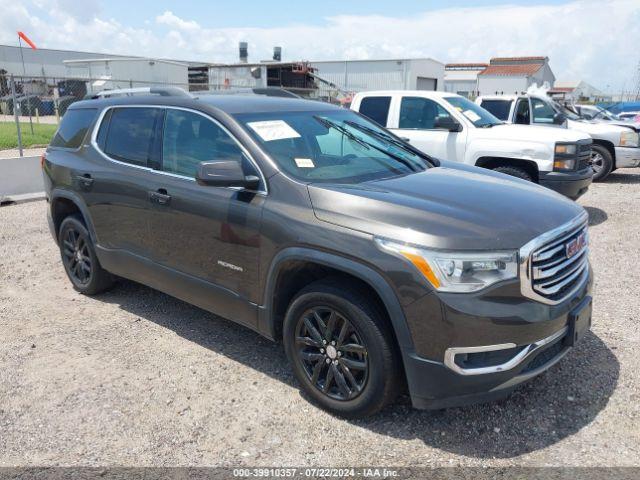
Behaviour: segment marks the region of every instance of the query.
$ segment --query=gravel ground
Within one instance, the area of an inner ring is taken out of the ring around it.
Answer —
[[[123,281],[110,292],[91,298],[76,294],[67,280],[46,224],[44,201],[0,208],[0,466],[59,465],[345,466],[350,465],[437,466],[635,466],[640,465],[640,362],[637,347],[640,343],[638,288],[640,254],[640,169],[615,172],[606,183],[594,185],[579,202],[588,209],[591,220],[591,256],[596,275],[593,331],[563,361],[501,402],[436,412],[412,411],[406,399],[368,420],[344,421],[314,407],[299,393],[281,348],[246,329],[143,286]]]

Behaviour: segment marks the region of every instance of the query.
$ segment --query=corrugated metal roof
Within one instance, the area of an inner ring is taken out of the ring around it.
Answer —
[[[490,65],[483,71],[477,74],[481,76],[529,76],[534,74],[543,67],[543,64],[528,64],[501,65]]]
[[[454,69],[462,68],[479,69],[485,68],[489,65],[486,63],[447,63],[449,64],[445,64],[445,69],[453,68]]]
[[[490,59],[490,64],[507,63],[519,63],[523,62],[536,63],[540,62],[544,63],[548,58],[544,56],[525,56],[523,57],[494,57]]]

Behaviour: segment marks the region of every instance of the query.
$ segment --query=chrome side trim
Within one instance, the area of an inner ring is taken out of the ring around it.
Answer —
[[[583,287],[584,281],[588,276],[589,267],[588,256],[588,251],[584,253],[584,259],[582,259],[583,253],[580,254],[581,267],[579,269],[584,276],[563,298],[555,300],[544,297],[534,290],[532,283],[534,273],[532,266],[533,261],[546,260],[548,251],[535,257],[534,252],[545,246],[550,249],[556,250],[556,246],[563,248],[560,244],[565,240],[576,232],[580,228],[586,227],[588,222],[588,213],[584,211],[572,220],[535,238],[519,249],[519,272],[521,288],[521,293],[526,297],[548,305],[555,305],[560,303]],[[585,271],[588,275],[584,275]]]
[[[190,181],[195,182],[195,178],[155,169],[148,167],[133,164],[114,159],[109,156],[98,147],[97,140],[98,133],[106,114],[110,109],[119,108],[147,108],[170,109],[186,111],[197,114],[211,121],[223,130],[238,146],[242,151],[258,173],[264,186],[264,190],[247,190],[245,191],[263,195],[268,195],[268,187],[265,176],[255,160],[241,142],[223,125],[219,121],[203,112],[190,108],[167,105],[146,104],[124,104],[122,105],[112,105],[105,108],[101,111],[91,134],[90,144],[102,157],[111,162],[125,166],[143,170],[160,175],[170,176]],[[243,190],[242,188],[236,187],[210,187],[213,188],[224,188],[232,190]]]
[[[497,373],[509,370],[514,368],[520,364],[533,353],[542,347],[560,338],[566,334],[568,327],[564,327],[550,336],[537,341],[527,346],[508,361],[498,365],[486,367],[482,367],[467,369],[461,367],[455,363],[455,356],[459,354],[476,353],[501,350],[518,347],[513,343],[509,343],[485,346],[463,347],[455,347],[449,348],[445,351],[444,362],[445,366],[457,373],[465,376]]]

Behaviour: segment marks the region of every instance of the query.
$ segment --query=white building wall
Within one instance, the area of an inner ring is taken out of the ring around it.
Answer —
[[[155,86],[172,86],[188,88],[188,69],[187,64],[149,59],[126,60],[122,59],[110,59],[106,60],[94,60],[83,62],[66,62],[67,69],[65,77],[92,79],[89,91],[99,91],[104,89],[148,87]]]
[[[33,50],[27,46],[22,49],[22,54],[24,58],[25,68],[27,76],[63,77],[67,75],[67,68],[63,62],[66,60],[77,60],[91,58],[96,58],[117,57],[117,55],[107,55],[103,54],[61,50],[41,49]],[[0,45],[0,69],[5,69],[10,75],[23,76],[23,68],[19,47]]]
[[[435,79],[437,89],[443,89],[444,83],[444,65],[434,60],[428,59],[400,59],[396,60],[334,61],[310,62],[311,66],[315,68],[317,75],[345,90],[354,92],[370,90],[399,89],[416,89],[418,84],[418,77]]]
[[[481,95],[508,94],[520,93],[527,90],[530,85],[530,78],[522,76],[521,77],[509,76],[496,76],[480,75],[478,78],[478,88]]]
[[[463,93],[469,94],[476,91],[477,87],[477,80],[444,80],[444,90],[448,92],[464,94]]]

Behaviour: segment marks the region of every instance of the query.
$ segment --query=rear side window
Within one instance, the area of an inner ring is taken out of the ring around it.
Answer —
[[[141,166],[146,166],[150,157],[153,143],[157,119],[160,115],[160,110],[156,108],[125,108],[114,108],[108,121],[103,121],[98,136],[98,141],[104,145],[104,152],[115,159],[128,163]],[[103,132],[104,127],[107,131]]]
[[[56,134],[52,140],[50,145],[54,147],[59,147],[76,149],[80,147],[88,129],[93,120],[96,115],[97,109],[69,109],[62,118],[61,124]]]
[[[508,100],[482,100],[481,105],[482,107],[491,113],[500,120],[505,121],[509,121],[509,115],[512,103],[512,101]]]
[[[359,112],[385,128],[387,125],[388,115],[391,101],[391,97],[387,96],[374,96],[370,97],[366,97],[361,100]]]

